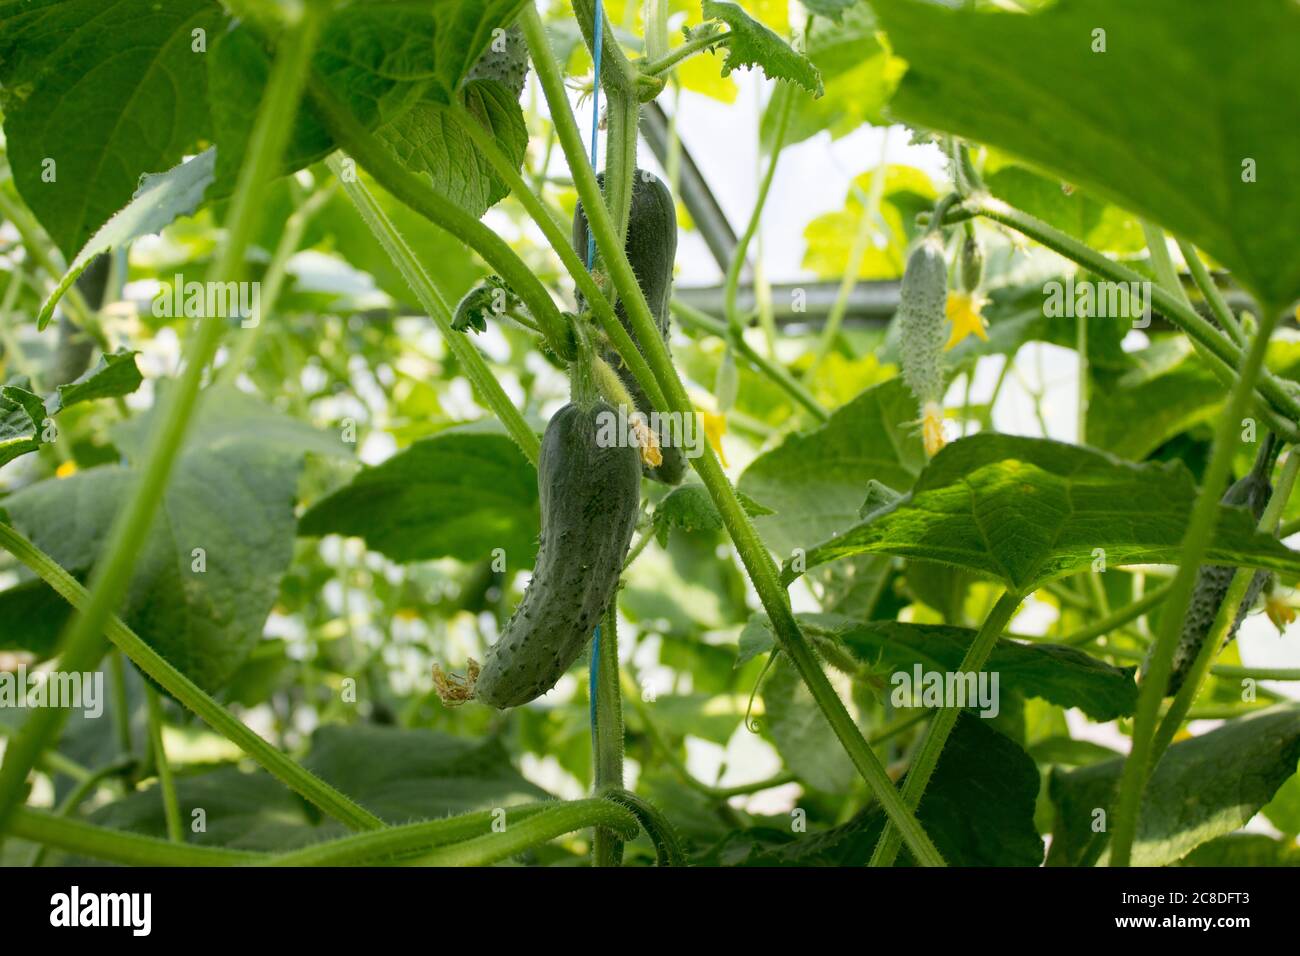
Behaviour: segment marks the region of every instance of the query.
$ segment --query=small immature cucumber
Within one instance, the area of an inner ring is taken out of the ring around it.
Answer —
[[[920,240],[909,256],[901,283],[899,306],[894,320],[897,324],[902,376],[917,400],[921,414],[922,432],[927,455],[934,456],[943,445],[942,401],[944,390],[943,354],[947,335],[947,268],[942,237],[937,233],[930,233]]]
[[[666,343],[669,324],[668,306],[677,244],[676,211],[671,194],[664,183],[651,173],[638,169],[634,173],[634,183],[625,250],[639,285]],[[645,475],[668,485],[679,484],[685,474],[686,464],[682,446],[661,428],[658,434],[662,461],[658,466],[645,465]],[[652,410],[649,399],[613,350],[605,349],[601,357],[617,370],[640,412],[648,416]],[[575,251],[585,259],[588,248],[588,223],[580,202],[574,213],[572,238]],[[616,315],[640,349],[641,343],[629,320],[624,303],[620,300],[616,306]],[[585,301],[579,296],[579,310],[585,308]],[[597,177],[603,187],[603,173]]]
[[[541,526],[540,545],[532,578],[521,601],[497,642],[489,650],[475,686],[476,699],[501,710],[527,703],[550,690],[586,647],[617,589],[638,512],[640,492],[640,454],[632,444],[605,446],[598,440],[605,414],[616,414],[609,405],[598,400],[587,407],[567,404],[552,417],[543,436],[538,467]]]
[[[1182,686],[1209,634],[1237,569],[1231,566],[1215,565],[1201,565],[1198,570],[1192,598],[1184,619],[1182,633],[1174,655],[1166,696],[1174,696]],[[1270,432],[1262,443],[1252,470],[1228,488],[1221,500],[1225,504],[1244,507],[1259,521],[1272,494],[1269,475],[1279,449],[1275,434]],[[1241,624],[1258,598],[1269,577],[1269,571],[1255,571],[1224,641],[1224,647],[1234,639]],[[1148,657],[1141,670],[1145,677],[1150,662]]]

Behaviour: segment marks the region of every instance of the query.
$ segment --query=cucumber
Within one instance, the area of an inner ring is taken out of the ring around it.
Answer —
[[[640,288],[667,345],[669,324],[669,301],[677,243],[676,211],[671,194],[666,185],[650,172],[638,169],[635,173],[625,250]],[[662,426],[657,431],[663,460],[658,466],[645,465],[645,476],[669,485],[680,484],[687,466],[683,449]],[[617,371],[639,410],[648,417],[653,409],[647,396],[613,349],[604,348],[601,356]],[[585,260],[588,247],[588,223],[580,201],[574,212],[572,235],[574,249]],[[616,315],[638,347],[644,351],[627,315],[623,301],[616,303]],[[578,302],[580,312],[587,305],[580,294]],[[603,187],[603,173],[596,177]]]
[[[468,73],[467,80],[472,81],[481,79],[496,80],[512,91],[517,100],[524,90],[529,66],[528,50],[521,26],[511,24],[501,35],[495,35],[484,52]]]
[[[1236,571],[1236,567],[1219,565],[1200,565],[1192,597],[1184,619],[1182,633],[1174,655],[1166,696],[1176,695],[1188,676],[1195,660],[1209,635],[1216,617]],[[1259,522],[1272,493],[1269,475],[1279,449],[1275,434],[1269,433],[1262,443],[1252,470],[1228,488],[1221,500],[1223,504],[1245,507]],[[1269,577],[1269,571],[1255,571],[1223,643],[1223,648],[1234,639],[1240,626],[1258,598]],[[1150,661],[1149,655],[1142,668],[1143,677],[1147,672]]]
[[[581,654],[615,594],[639,509],[640,483],[640,454],[631,444],[603,447],[598,439],[604,414],[616,414],[608,404],[597,400],[589,405],[567,404],[552,417],[543,436],[538,467],[541,526],[540,546],[531,580],[522,599],[497,642],[489,650],[474,689],[475,698],[499,710],[524,704],[549,691]]]
[[[902,377],[917,400],[924,448],[928,457],[935,455],[944,445],[942,397],[944,392],[944,351],[947,334],[947,268],[942,237],[936,232],[924,236],[909,255],[901,284],[899,306],[895,316]]]

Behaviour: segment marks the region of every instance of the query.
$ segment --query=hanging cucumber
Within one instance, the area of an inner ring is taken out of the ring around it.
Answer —
[[[676,212],[672,197],[666,185],[650,172],[638,169],[634,173],[634,183],[625,250],[643,295],[667,344],[669,319],[668,307],[677,242]],[[662,460],[658,465],[645,464],[645,475],[668,485],[679,484],[685,474],[686,463],[679,435],[676,440],[661,426],[657,432]],[[640,412],[648,417],[653,409],[647,396],[612,349],[605,349],[601,355],[618,373]],[[572,238],[574,248],[584,259],[588,249],[588,223],[580,202],[574,213]],[[641,343],[627,315],[624,303],[616,304],[616,315],[640,349]],[[586,307],[584,300],[579,296],[579,311]],[[603,187],[603,173],[596,177]]]
[[[902,377],[917,400],[921,415],[922,435],[927,456],[933,456],[944,446],[942,402],[944,391],[943,351],[947,334],[946,310],[948,273],[942,237],[938,232],[931,232],[921,239],[909,255],[901,284],[899,305],[895,318],[898,330]]]
[[[1175,651],[1166,696],[1175,695],[1184,683],[1198,654],[1206,641],[1237,569],[1231,566],[1215,565],[1201,565],[1198,570],[1192,598],[1185,615],[1181,637]],[[1275,435],[1270,432],[1262,443],[1251,471],[1228,488],[1221,500],[1223,504],[1245,507],[1258,523],[1273,492],[1268,477],[1280,449]],[[1234,639],[1239,628],[1269,579],[1270,572],[1256,570],[1224,640],[1224,647]],[[1149,667],[1149,656],[1141,668],[1144,677]]]
[[[501,710],[524,704],[549,691],[583,651],[615,593],[637,517],[640,491],[640,456],[635,446],[602,440],[602,430],[616,413],[606,402],[566,405],[551,418],[543,437],[538,466],[541,525],[540,545],[532,578],[521,601],[496,643],[491,648],[473,686],[476,699]]]

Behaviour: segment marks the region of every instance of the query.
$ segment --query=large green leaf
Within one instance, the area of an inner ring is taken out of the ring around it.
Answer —
[[[1061,707],[1077,707],[1097,722],[1133,714],[1138,693],[1131,668],[1114,667],[1072,647],[1042,643],[1028,644],[1007,640],[997,641],[983,670],[998,674],[1001,693],[1015,692],[1027,697],[1039,697]],[[857,659],[889,671],[908,671],[918,663],[928,670],[956,672],[977,632],[967,628],[886,621],[862,623],[830,615],[803,615],[800,619],[811,632],[829,635],[849,649]]]
[[[1146,788],[1132,856],[1134,866],[1161,866],[1182,858],[1199,845],[1245,825],[1295,771],[1300,754],[1300,706],[1287,704],[1235,719],[1210,732],[1171,746],[1158,764]],[[1108,821],[1123,762],[1121,758],[1070,771],[1053,770],[1049,791],[1057,813],[1048,864],[1063,865],[1091,864],[1099,837],[1094,831],[1100,810],[1106,810]],[[1095,862],[1104,865],[1109,855],[1106,849]]]
[[[220,688],[258,641],[293,552],[297,484],[306,452],[340,456],[346,448],[336,439],[288,417],[229,387],[212,387],[205,393],[136,566],[123,609],[123,617],[143,638],[194,681],[210,691]],[[115,444],[132,464],[97,467],[65,478],[40,481],[4,499],[12,524],[69,571],[83,578],[97,559],[114,516],[136,479],[135,466],[143,457],[155,413],[122,423],[114,431]],[[0,594],[0,614],[13,623],[4,630],[5,645],[38,650],[45,637],[25,619],[10,618],[5,606],[12,600],[30,606],[33,596],[22,588]],[[63,614],[64,601],[47,588],[44,613]]]
[[[772,738],[785,765],[811,787],[833,793],[847,793],[857,779],[857,772],[807,687],[784,654],[775,661],[763,686],[764,716],[763,725]]]
[[[1300,59],[1300,7],[1291,0],[1200,0],[1192,4],[1176,0],[1064,0],[1031,15],[952,7],[918,0],[874,0],[873,6],[896,52],[910,64],[891,105],[900,118],[1000,147],[1104,198],[1153,220],[1209,251],[1267,304],[1280,305],[1300,296],[1300,258],[1294,255],[1294,223],[1300,220],[1300,127],[1296,123],[1295,65]]]
[[[363,537],[369,547],[401,562],[446,557],[467,561],[491,560],[494,549],[504,549],[510,571],[531,567],[540,520],[536,471],[504,431],[473,426],[448,430],[418,441],[377,466],[362,470],[350,484],[314,505],[302,518],[299,533],[311,535],[340,534]]]
[[[891,510],[880,512],[806,553],[807,567],[854,554],[882,553],[921,558],[960,567],[1003,582],[1014,591],[1025,594],[1049,580],[1086,568],[1103,556],[1108,567],[1146,563],[1176,563],[1196,491],[1191,475],[1180,462],[1134,465],[1097,451],[1056,442],[988,433],[964,438],[946,447],[929,464],[910,494]],[[1253,518],[1243,509],[1224,506],[1219,509],[1217,530],[1206,556],[1210,562],[1293,572],[1300,570],[1300,555],[1255,530]],[[788,561],[784,579],[793,580],[800,572]]]
[[[216,0],[8,0],[0,3],[0,95],[10,164],[18,191],[69,261],[104,222],[129,202],[142,174],[171,168],[207,134],[207,45],[217,36],[224,12]],[[203,47],[196,50],[195,30],[204,36]],[[47,161],[54,162],[52,179]]]
[[[403,1],[378,4],[355,4],[334,12],[323,29],[313,66],[324,85],[412,171],[428,176],[436,188],[477,217],[507,191],[446,112],[450,104],[462,103],[489,129],[511,159],[521,162],[527,139],[517,98],[490,80],[461,84],[497,28],[505,26],[518,12],[523,0],[453,0],[436,4]],[[216,192],[228,192],[233,185],[269,71],[269,60],[260,42],[248,27],[240,27],[220,38],[209,72],[214,133],[218,147]],[[285,172],[301,168],[325,156],[335,145],[309,102],[298,112],[286,154]]]
[[[1072,647],[1052,644],[1026,644],[1008,640],[998,640],[983,671],[999,675],[999,692],[1041,698],[1062,707],[1077,707],[1097,722],[1133,714],[1137,695],[1132,668],[1117,668]],[[804,632],[841,643],[858,660],[881,673],[908,672],[918,663],[926,670],[956,673],[976,632],[968,628],[889,621],[862,622],[839,614],[801,614],[797,616]],[[776,642],[767,618],[756,614],[741,633],[739,664],[774,648]]]
[[[1043,858],[1043,844],[1034,825],[1034,807],[1040,779],[1034,763],[1015,743],[969,714],[961,715],[938,762],[916,815],[946,860],[952,866],[1038,866]],[[883,827],[884,813],[875,805],[841,826],[797,838],[787,830],[766,827],[734,832],[697,861],[705,865],[778,866],[866,866]],[[911,861],[906,849],[900,854],[899,866]]]
[[[742,475],[737,487],[775,513],[754,519],[768,546],[785,555],[797,547],[806,547],[844,531],[856,524],[871,479],[898,490],[909,488],[925,461],[919,436],[906,425],[898,425],[916,417],[915,401],[900,379],[892,379],[869,389],[833,413],[827,424],[808,432],[789,435],[780,445],[756,458]]]

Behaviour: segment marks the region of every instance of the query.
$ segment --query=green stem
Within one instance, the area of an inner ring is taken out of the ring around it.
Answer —
[[[151,436],[139,475],[111,527],[92,573],[89,598],[61,637],[58,669],[76,674],[92,670],[102,655],[104,628],[120,602],[166,486],[196,403],[203,374],[219,343],[224,324],[216,318],[198,319],[185,370],[167,393],[159,423]],[[237,281],[262,205],[266,185],[278,169],[320,25],[320,10],[307,4],[298,23],[284,33],[256,119],[228,215],[224,240],[210,274],[211,281]],[[44,708],[34,711],[8,749],[0,773],[0,834],[22,798],[27,775],[67,717],[66,709]]]
[[[135,757],[126,757],[106,765],[78,782],[56,809],[56,816],[67,818],[72,817],[83,802],[93,793],[104,780],[135,768]],[[45,845],[38,845],[29,865],[33,867],[38,867],[44,864],[49,847]]]
[[[1172,587],[1171,583],[1165,583],[1149,591],[1136,601],[1064,637],[1060,643],[1075,646],[1083,646],[1138,618],[1167,598]]]
[[[601,796],[628,809],[636,818],[655,846],[658,866],[687,866],[686,857],[675,830],[665,815],[650,802],[629,791],[617,788],[601,791]]]
[[[66,271],[55,257],[53,243],[47,238],[35,217],[24,205],[14,200],[0,187],[0,218],[6,219],[14,225],[26,250],[36,264],[57,287]],[[64,308],[76,326],[86,332],[102,350],[108,351],[108,342],[100,325],[95,311],[91,309],[78,288],[70,286],[63,298]],[[47,320],[38,324],[38,331],[45,329]]]
[[[621,357],[639,382],[649,380],[655,387],[646,393],[656,407],[665,407],[662,392],[654,381],[648,366],[605,295],[596,284],[579,255],[572,247],[571,239],[549,213],[539,194],[528,186],[491,136],[477,120],[464,111],[453,109],[452,114],[514,196],[524,207],[550,244]]]
[[[1300,681],[1300,668],[1275,668],[1220,664],[1212,664],[1207,671],[1214,676],[1239,679],[1246,678],[1286,682]],[[1132,651],[1120,648],[1108,647],[1097,652],[1113,659],[1133,663],[1141,663],[1147,655],[1140,651]]]
[[[913,810],[918,807],[948,738],[961,712],[961,708],[945,707],[936,712],[912,761],[903,789],[903,798],[907,806]],[[977,673],[983,668],[997,641],[1020,605],[1022,599],[1019,594],[1008,591],[1001,596],[988,615],[957,669],[958,673]],[[887,823],[871,859],[870,866],[892,866],[900,847],[899,835],[891,823]]]
[[[488,227],[432,188],[430,184],[406,170],[370,132],[314,77],[309,86],[312,100],[335,142],[371,174],[381,186],[400,201],[474,250],[504,279],[514,293],[522,299],[543,330],[548,346],[560,359],[568,361],[572,356],[572,344],[565,319],[538,278],[511,247]]]
[[[736,247],[725,278],[724,299],[724,314],[729,327],[734,330],[739,330],[743,327],[737,308],[737,301],[740,276],[746,262],[748,247],[759,227],[763,210],[768,197],[782,149],[795,96],[792,86],[787,83],[778,83],[772,96],[780,100],[773,106],[777,110],[776,126],[771,148],[771,157],[765,174],[761,182],[748,224]]]
[[[168,838],[173,843],[184,843],[179,806],[172,772],[163,741],[163,715],[158,692],[146,683],[145,692],[147,707],[149,738],[154,764],[158,777]]]
[[[611,602],[600,628],[597,684],[588,690],[595,695],[594,760],[595,764],[594,787],[596,794],[602,794],[608,789],[623,790],[624,728],[619,683],[617,620],[617,598]],[[617,834],[607,828],[599,827],[595,830],[593,845],[593,865],[599,867],[615,867],[621,864],[623,845]]]
[[[1140,219],[1141,224],[1151,258],[1151,262],[1159,282],[1167,291],[1190,310],[1191,304],[1183,288],[1169,252],[1165,234],[1160,227],[1145,219]]]
[[[263,855],[247,851],[170,842],[153,837],[109,829],[77,820],[19,807],[11,818],[10,833],[19,838],[80,855],[121,864],[137,866],[188,866],[195,867],[234,866],[257,862]]]
[[[730,45],[732,38],[730,32],[726,31],[712,36],[700,37],[687,41],[661,57],[637,61],[642,73],[652,76],[658,76],[672,69],[681,62],[698,53],[710,49]]]
[[[618,227],[618,233],[625,244],[632,201],[636,163],[640,104],[635,96],[607,90],[607,125],[604,185],[606,204]]]
[[[530,462],[536,465],[540,451],[540,442],[535,432],[506,394],[480,352],[466,336],[452,328],[452,313],[433,280],[372,194],[359,177],[345,175],[338,153],[329,156],[327,164],[342,184],[345,192],[372,233],[401,273],[427,313],[437,326],[449,350],[454,355],[480,399],[499,420]]]
[[[120,749],[123,754],[134,755],[134,744],[131,727],[131,710],[127,691],[125,663],[122,654],[114,648],[109,655],[109,663],[113,693],[114,719]]]
[[[505,830],[439,848],[415,861],[412,865],[435,866],[483,866],[508,858],[529,848],[576,830],[592,827],[607,827],[625,839],[633,839],[639,831],[637,816],[624,807],[602,798],[594,798],[561,804],[538,812],[519,822],[508,822]]]
[[[993,197],[981,194],[970,199],[964,208],[968,211],[1013,228],[1059,254],[1112,281],[1141,284],[1148,281],[1145,277],[1110,259],[1044,222]],[[1153,304],[1159,312],[1184,331],[1203,352],[1215,374],[1230,383],[1235,381],[1244,358],[1240,349],[1220,331],[1161,285],[1154,284],[1151,295]],[[1276,377],[1264,369],[1257,389],[1266,402],[1260,413],[1270,426],[1288,441],[1295,441],[1300,435],[1295,423],[1300,421],[1300,400],[1288,392]]]
[[[1211,662],[1225,646],[1227,637],[1255,573],[1253,569],[1237,568],[1218,610],[1209,634],[1199,650],[1188,675],[1157,730],[1152,749],[1151,765],[1155,766],[1170,743],[1195,700]],[[1294,449],[1289,453],[1276,489],[1257,526],[1260,532],[1271,535],[1275,533],[1278,521],[1294,487],[1300,463],[1300,455]]]
[[[779,387],[822,422],[829,420],[830,414],[817,400],[806,387],[781,366],[761,354],[748,343],[742,335],[733,335],[726,323],[690,306],[678,299],[671,299],[670,311],[683,323],[719,337],[726,341],[757,370]]]
[[[1216,285],[1192,244],[1181,239],[1177,242],[1195,283],[1220,324],[1228,333],[1239,348],[1246,344],[1246,337],[1239,322]]]
[[[163,658],[114,615],[109,617],[105,627],[105,635],[144,672],[214,730],[232,742],[275,777],[327,814],[356,829],[371,829],[383,826],[382,821],[276,749],[242,723]],[[87,590],[61,567],[9,525],[0,522],[0,544],[77,609],[84,608],[90,599]]]
[[[404,856],[422,853],[434,847],[464,841],[491,832],[495,821],[503,811],[508,826],[557,805],[549,801],[467,813],[447,818],[386,827],[382,829],[321,842],[296,850],[263,858],[260,862],[265,865],[281,867],[344,866],[393,862]]]
[[[701,455],[691,460],[719,511],[782,644],[848,754],[888,814],[900,825],[918,863],[941,866],[942,858],[913,815],[904,807],[889,777],[827,679],[795,621],[775,565],[733,490],[711,447],[705,446]],[[661,411],[674,411],[686,417],[694,411],[601,199],[600,189],[585,154],[559,70],[549,47],[537,8],[526,3],[519,19],[526,35],[533,62],[591,228],[615,286],[646,354],[646,360],[668,403]]]
[[[1220,507],[1219,503],[1237,445],[1237,433],[1266,354],[1270,335],[1281,310],[1269,309],[1260,318],[1259,327],[1217,423],[1212,454],[1182,542],[1180,561],[1160,623],[1157,639],[1139,697],[1133,726],[1132,747],[1121,774],[1113,819],[1111,866],[1129,866],[1143,791],[1150,771],[1156,721],[1172,668],[1172,662],[1197,575],[1211,537]]]
[[[224,384],[232,384],[243,369],[268,324],[268,319],[274,312],[283,285],[288,260],[297,252],[308,223],[333,195],[335,186],[331,183],[319,188],[289,216],[261,281],[261,290],[258,306],[258,324],[242,330],[243,334],[228,360],[218,374],[218,381]]]

